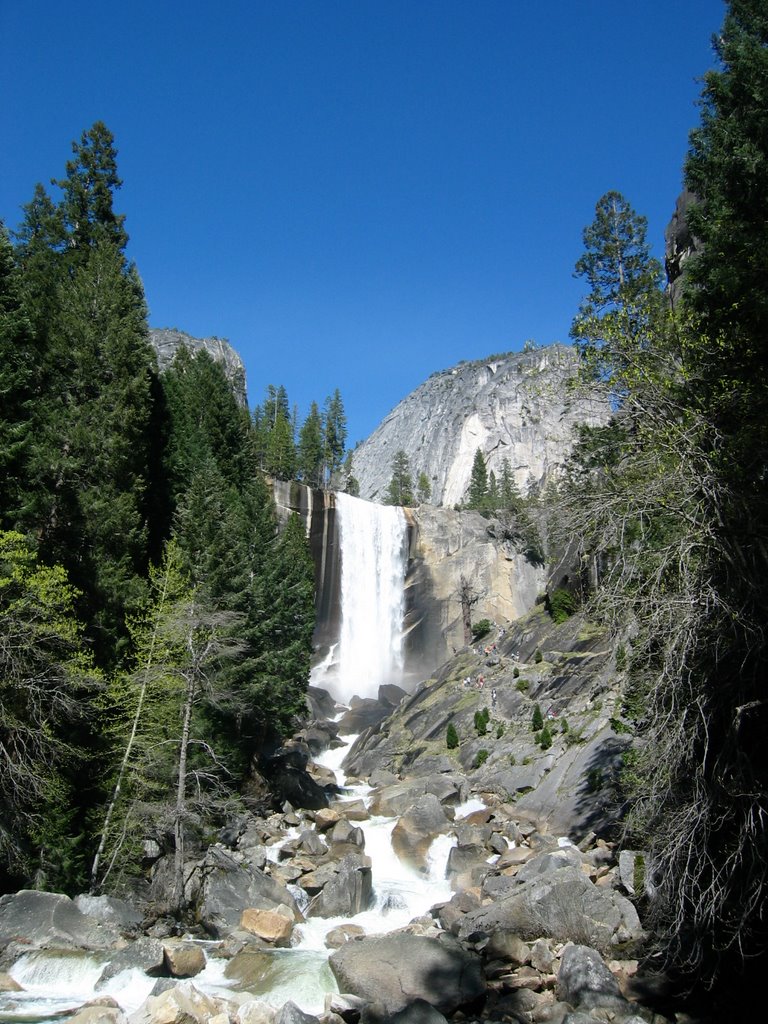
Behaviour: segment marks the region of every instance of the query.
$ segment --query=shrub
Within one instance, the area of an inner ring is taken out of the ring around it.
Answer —
[[[505,728],[503,723],[499,723],[496,729],[496,738],[501,739],[505,732]]]
[[[627,661],[626,649],[624,644],[619,644],[616,653],[616,668],[618,672],[623,672],[626,667]]]
[[[476,711],[474,715],[474,727],[478,735],[481,736],[486,734],[490,715],[488,708]]]
[[[534,659],[536,664],[540,664],[543,660],[543,656],[541,651],[538,648],[535,653],[535,657]]]
[[[589,791],[593,793],[598,791],[603,786],[603,774],[600,768],[591,768],[587,773],[587,787]]]
[[[528,691],[530,685],[528,679],[518,679],[515,685],[517,690],[522,693],[524,693]]]
[[[482,766],[489,757],[489,751],[486,749],[479,749],[474,758],[473,767],[478,768]]]
[[[576,598],[571,592],[564,588],[557,588],[547,597],[546,606],[548,612],[555,623],[560,624],[566,621],[577,610],[578,602]]]
[[[493,624],[489,619],[482,619],[472,625],[472,635],[473,643],[485,637],[491,631]]]
[[[510,754],[508,759],[510,766],[514,767],[517,763],[516,758],[514,754]]]
[[[567,719],[563,718],[561,721],[560,726],[561,732],[566,735],[569,731],[569,725]]]
[[[543,751],[549,749],[552,745],[552,737],[549,728],[545,725],[539,735],[539,743]]]
[[[459,736],[453,723],[449,723],[446,734],[446,745],[448,749],[456,749],[459,745]]]
[[[513,670],[513,676],[516,680],[519,677],[520,673],[519,669],[520,668],[516,667]]]
[[[540,706],[536,703],[532,716],[531,728],[535,733],[542,729],[544,724],[543,715]]]

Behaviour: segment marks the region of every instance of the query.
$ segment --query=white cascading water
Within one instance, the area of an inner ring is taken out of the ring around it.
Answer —
[[[313,684],[327,687],[339,701],[347,702],[354,696],[375,698],[382,683],[401,683],[403,670],[403,621],[405,609],[405,578],[408,554],[407,525],[402,508],[380,505],[340,493],[335,498],[341,557],[341,626],[339,642],[332,654],[313,675]]]

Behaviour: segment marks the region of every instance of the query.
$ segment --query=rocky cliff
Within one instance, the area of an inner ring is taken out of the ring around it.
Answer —
[[[570,450],[574,425],[604,423],[610,413],[606,403],[598,394],[572,388],[578,362],[574,349],[558,344],[521,353],[509,353],[467,363],[436,373],[399,403],[367,440],[354,451],[353,462],[362,497],[381,501],[388,485],[395,453],[402,448],[409,456],[414,482],[423,471],[431,482],[433,504],[451,506],[464,500],[477,448],[483,450],[488,470],[500,475],[503,459],[508,458],[517,483],[522,491],[556,473]]]
[[[194,354],[203,350],[208,352],[212,358],[223,365],[227,377],[240,404],[245,407],[247,403],[245,368],[239,355],[226,340],[217,337],[195,338],[175,328],[153,329],[149,332],[150,340],[156,351],[161,372],[170,365],[177,351],[183,346],[189,349]]]

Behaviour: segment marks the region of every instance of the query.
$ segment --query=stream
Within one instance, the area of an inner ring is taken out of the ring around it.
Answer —
[[[233,998],[238,991],[246,991],[276,1008],[291,1000],[307,1013],[322,1014],[326,993],[338,991],[327,961],[330,951],[324,945],[327,932],[343,923],[359,924],[367,934],[382,934],[401,928],[416,917],[426,914],[433,905],[450,899],[452,892],[445,875],[448,856],[457,839],[451,835],[437,836],[430,849],[428,875],[417,873],[402,863],[392,851],[391,834],[398,818],[373,817],[358,823],[365,834],[365,853],[371,858],[374,893],[373,906],[358,915],[335,918],[310,918],[295,928],[292,948],[268,951],[266,970],[263,956],[258,957],[258,975],[233,977],[226,974],[229,961],[215,955],[220,942],[200,942],[206,954],[206,968],[192,980],[197,989],[216,997]],[[23,992],[0,993],[0,1022],[35,1024],[65,1016],[96,996],[111,995],[127,1014],[136,1010],[151,992],[157,980],[135,969],[122,972],[97,988],[98,979],[111,958],[109,953],[90,954],[74,950],[31,951],[20,958],[7,973],[22,986]],[[344,800],[370,799],[371,787],[364,785],[347,787],[341,763],[356,736],[343,737],[345,745],[316,757],[315,762],[335,772],[338,784],[344,791],[335,804],[342,812]],[[484,805],[473,799],[455,810],[457,820]],[[270,848],[271,859],[278,855],[279,844]],[[293,894],[304,893],[292,886]]]

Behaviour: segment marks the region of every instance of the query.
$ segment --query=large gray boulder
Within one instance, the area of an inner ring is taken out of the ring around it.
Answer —
[[[370,859],[359,854],[349,854],[341,860],[335,873],[312,902],[307,912],[308,916],[325,918],[353,916],[367,909],[373,900],[373,891]]]
[[[340,989],[382,1005],[388,1014],[396,1013],[420,998],[447,1015],[462,1007],[470,1006],[483,998],[486,990],[480,959],[447,935],[434,938],[402,933],[395,933],[387,936],[357,939],[347,943],[331,955],[329,962]]]
[[[570,1004],[576,1008],[589,1010],[598,1007],[614,1011],[628,1009],[629,1005],[622,995],[617,981],[596,950],[582,945],[569,945],[563,950],[557,982],[557,994],[559,999]]]
[[[124,900],[105,895],[98,895],[82,894],[75,897],[74,902],[77,908],[84,914],[102,923],[117,928],[122,934],[135,935],[142,924],[143,916],[136,908]]]
[[[452,774],[438,774],[425,777],[413,778],[382,788],[373,794],[369,809],[372,815],[395,816],[402,815],[411,808],[418,798],[428,793],[437,797],[440,803],[448,806],[457,804],[464,799],[468,791],[467,781],[464,776]]]
[[[282,905],[291,909],[295,920],[301,920],[301,914],[290,892],[255,866],[239,862],[227,851],[219,847],[210,847],[201,866],[201,879],[198,918],[205,929],[213,936],[219,938],[238,928],[243,909],[250,908],[272,910]]]
[[[22,890],[17,893],[0,896],[0,948],[12,942],[21,942],[28,948],[80,948],[90,950],[102,950],[112,948],[119,938],[116,930],[82,913],[71,899],[65,895],[29,890]]]
[[[393,829],[391,839],[394,852],[405,863],[419,871],[426,871],[429,848],[436,837],[448,829],[450,822],[438,798],[433,793],[427,793],[416,801],[400,818]]]
[[[473,941],[500,931],[511,932],[524,939],[534,939],[543,936],[562,941],[574,941],[600,949],[609,950],[617,945],[642,938],[644,934],[635,908],[628,900],[614,891],[595,886],[581,871],[573,867],[565,867],[512,886],[504,896],[488,906],[469,913],[461,920],[458,934],[461,939]]]

